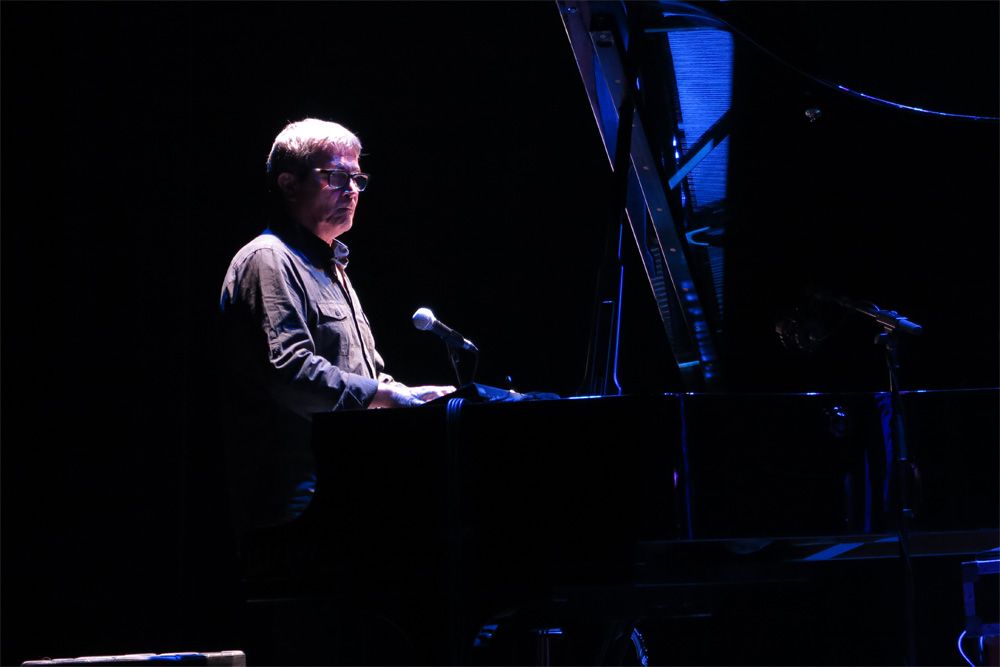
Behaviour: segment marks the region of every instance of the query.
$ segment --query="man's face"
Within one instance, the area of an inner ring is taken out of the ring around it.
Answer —
[[[349,179],[347,185],[341,188],[330,188],[328,171],[342,171],[352,174],[361,171],[357,156],[349,156],[337,155],[318,162],[316,166],[325,171],[312,171],[306,175],[297,193],[296,214],[298,221],[319,237],[329,242],[352,227],[354,214],[358,203],[359,191],[353,179]]]

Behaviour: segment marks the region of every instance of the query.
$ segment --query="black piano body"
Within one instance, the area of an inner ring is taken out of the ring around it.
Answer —
[[[675,394],[484,403],[443,399],[417,409],[334,413],[316,416],[313,433],[319,483],[313,502],[289,534],[311,554],[294,567],[299,593],[335,601],[338,613],[379,619],[382,642],[395,635],[399,652],[359,657],[359,661],[465,665],[483,657],[476,647],[507,626],[523,634],[561,627],[604,627],[644,621],[663,635],[699,622],[724,642],[707,647],[659,646],[658,662],[738,661],[809,662],[794,646],[815,648],[816,633],[829,637],[880,621],[866,644],[831,643],[819,662],[859,663],[900,659],[898,547],[894,539],[892,453],[885,434],[885,394],[754,395]],[[915,480],[913,556],[936,564],[917,569],[925,622],[961,624],[961,586],[956,581],[960,561],[997,546],[997,390],[904,392]],[[782,619],[797,640],[759,624]],[[521,650],[493,660],[535,662]],[[925,656],[941,650],[927,634]],[[720,646],[741,644],[743,653],[726,653]]]

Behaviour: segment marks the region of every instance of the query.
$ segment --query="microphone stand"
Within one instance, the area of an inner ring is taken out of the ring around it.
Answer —
[[[445,339],[445,345],[450,363],[456,376],[457,387],[463,386],[461,375],[459,368],[460,362],[459,351],[460,347]],[[478,349],[473,351],[474,359],[474,364],[471,376],[468,383],[474,382],[478,368],[479,356]]]
[[[883,346],[889,375],[890,397],[890,404],[892,412],[891,435],[895,445],[896,508],[896,524],[904,581],[904,626],[906,637],[905,665],[916,665],[915,636],[915,585],[911,559],[910,532],[913,511],[910,506],[909,481],[909,459],[906,441],[899,382],[898,333],[886,326],[884,331],[877,336],[876,343]]]
[[[882,329],[873,342],[884,347],[884,356],[889,375],[889,392],[891,417],[889,438],[894,449],[893,471],[888,472],[896,486],[893,502],[896,518],[895,524],[903,573],[904,601],[903,615],[905,638],[905,665],[916,665],[915,588],[911,557],[910,531],[914,513],[910,505],[910,464],[900,392],[898,344],[900,331],[912,335],[919,335],[924,331],[921,326],[892,310],[884,310],[869,301],[857,301],[823,291],[813,294],[814,298],[834,303],[872,318]]]
[[[896,528],[903,571],[904,601],[903,615],[905,638],[905,665],[916,665],[915,586],[911,555],[910,531],[914,514],[910,504],[910,464],[907,446],[899,379],[898,333],[902,331],[916,335],[922,333],[922,328],[894,311],[882,310],[872,304],[860,304],[844,300],[843,305],[869,316],[876,320],[883,330],[875,339],[875,343],[883,347],[889,376],[890,406],[892,413],[890,432],[896,455],[894,460],[896,488],[895,500]]]

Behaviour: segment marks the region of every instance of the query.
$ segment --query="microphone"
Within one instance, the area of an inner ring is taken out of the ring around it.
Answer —
[[[478,354],[479,350],[472,342],[465,338],[459,333],[444,324],[436,318],[430,309],[422,307],[415,312],[412,318],[413,324],[417,329],[431,332],[442,338],[449,346],[459,347],[468,351]]]
[[[923,333],[923,327],[893,310],[882,309],[870,302],[864,301],[856,301],[846,297],[831,294],[825,290],[814,294],[815,298],[829,302],[834,303],[872,318],[885,329],[890,332],[898,330],[911,335],[919,335]]]

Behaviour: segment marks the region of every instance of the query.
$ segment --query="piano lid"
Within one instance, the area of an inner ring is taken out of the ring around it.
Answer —
[[[557,1],[557,5],[612,169],[618,173],[625,226],[635,241],[672,354],[686,389],[770,389],[760,378],[799,363],[785,354],[773,329],[784,313],[822,290],[879,303],[932,324],[931,357],[956,346],[947,329],[950,311],[977,299],[965,288],[945,297],[928,291],[926,267],[939,271],[938,280],[997,267],[995,253],[972,250],[964,267],[933,248],[966,246],[937,229],[933,243],[916,228],[941,225],[946,216],[961,219],[962,234],[981,228],[995,241],[997,156],[995,64],[982,63],[976,54],[989,53],[988,43],[968,51],[965,62],[986,70],[955,66],[957,56],[937,62],[912,57],[916,34],[940,22],[941,34],[930,35],[924,52],[949,54],[962,39],[960,20],[936,19],[932,8],[878,3],[848,11],[839,6],[811,3],[731,7],[726,3]],[[606,368],[599,368],[600,354],[592,354],[592,371],[616,377],[621,285],[608,285],[602,303],[615,305],[590,346],[609,346]],[[848,384],[801,387],[831,389],[868,388],[840,362],[846,357],[871,367],[867,377],[881,377],[877,357],[867,358],[871,339],[846,342],[847,351],[822,369]],[[805,44],[829,30],[868,38],[851,52],[833,36],[821,45]],[[972,83],[980,76],[990,93],[969,94],[941,73]],[[996,308],[977,314],[976,329],[996,331]],[[956,378],[943,386],[995,385],[996,372],[983,379]],[[594,381],[593,393],[606,393],[612,382]],[[842,330],[840,322],[816,322],[817,327]],[[961,163],[974,168],[959,176],[951,167]],[[897,45],[902,63],[886,62]]]

